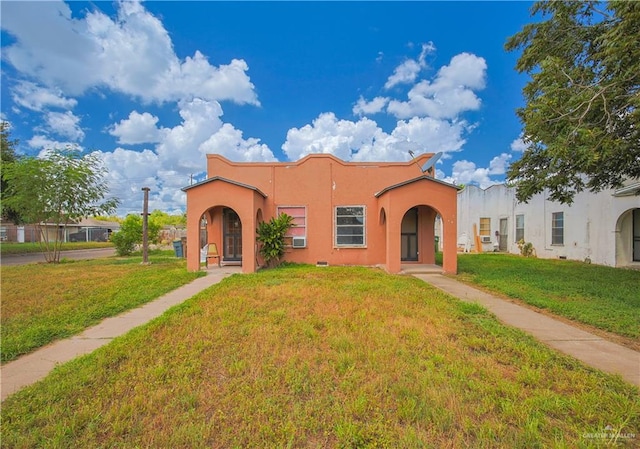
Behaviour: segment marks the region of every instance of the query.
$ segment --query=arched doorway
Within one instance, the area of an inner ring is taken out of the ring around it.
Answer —
[[[419,205],[409,208],[404,214],[401,222],[400,233],[400,255],[401,263],[408,262],[417,262],[421,264],[434,264],[437,250],[435,249],[436,237],[436,218],[439,216],[437,210],[430,206],[426,205]]]
[[[619,216],[616,225],[616,266],[626,266],[632,264],[640,263],[640,208],[634,208],[626,211]]]
[[[637,209],[633,209],[632,215],[633,227],[633,249],[632,251],[633,255],[632,260],[635,262],[640,262],[640,208],[635,208]]]
[[[418,261],[418,207],[413,207],[406,212],[401,223],[401,262],[414,261]]]
[[[222,256],[224,261],[237,262],[242,262],[242,224],[239,216],[233,209],[226,207],[222,210],[223,218],[223,252]]]

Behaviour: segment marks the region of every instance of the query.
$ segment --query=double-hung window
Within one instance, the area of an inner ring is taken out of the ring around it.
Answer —
[[[335,208],[335,245],[338,247],[364,247],[366,244],[366,235],[365,231],[366,221],[366,210],[364,206],[339,206]]]
[[[491,234],[491,219],[487,217],[481,217],[480,220],[480,224],[479,235],[482,236],[490,236]]]
[[[557,212],[552,214],[552,230],[551,241],[552,245],[564,245],[564,219],[563,212]]]
[[[524,222],[525,222],[523,213],[522,215],[516,215],[515,220],[515,241],[518,242],[522,240],[524,241]]]
[[[292,247],[303,248],[307,246],[307,215],[305,206],[277,206],[278,215],[285,213],[293,218],[292,225],[285,235],[285,244]]]

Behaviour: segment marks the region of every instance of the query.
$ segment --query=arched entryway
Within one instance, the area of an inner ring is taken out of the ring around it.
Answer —
[[[640,264],[640,208],[634,208],[626,211],[619,216],[616,225],[616,266],[627,266],[633,264]]]
[[[401,262],[417,262],[419,253],[418,248],[418,208],[414,207],[405,213],[401,226]]]
[[[223,246],[223,261],[232,262],[242,262],[242,223],[237,213],[231,208],[226,207],[222,209],[223,220],[222,239],[224,243]]]
[[[405,212],[401,224],[400,231],[400,251],[401,263],[434,264],[436,251],[436,235],[435,231],[436,219],[438,213],[433,207],[425,205],[417,205],[410,208]]]
[[[217,249],[221,256],[221,262],[228,264],[237,264],[242,262],[243,241],[242,236],[242,221],[239,215],[233,208],[225,206],[217,206],[209,209],[202,215],[200,222],[200,248],[204,256],[207,251],[207,245],[211,245],[215,244]]]

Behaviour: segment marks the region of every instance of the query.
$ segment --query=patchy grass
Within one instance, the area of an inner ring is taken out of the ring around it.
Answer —
[[[528,258],[513,255],[489,253],[485,254],[458,254],[458,274],[457,279],[489,289],[578,322],[638,341],[640,337],[640,271],[622,269],[564,260]]]
[[[247,275],[233,275],[151,322],[89,355],[59,367],[48,378],[9,397],[2,405],[2,444],[8,447],[154,447],[229,448],[299,447],[322,448],[469,448],[595,447],[614,442],[631,447],[639,442],[640,416],[638,389],[613,376],[589,369],[576,361],[552,351],[520,331],[504,327],[482,307],[457,300],[412,277],[394,276],[363,268],[291,266]],[[592,439],[604,433],[618,436]]]
[[[141,265],[141,257],[100,259],[87,261],[66,261],[60,264],[33,264],[21,266],[2,267],[1,335],[2,341],[1,359],[3,363],[56,340],[74,335],[106,318],[138,306],[156,298],[196,278],[201,274],[186,272],[184,259],[167,256],[168,252],[157,252],[150,257],[151,265]]]
[[[6,256],[7,255],[11,255],[33,253],[38,253],[42,252],[42,248],[39,243],[35,242],[16,243],[14,242],[2,242],[0,245],[0,255]],[[61,247],[61,251],[104,248],[115,246],[110,242],[64,242]]]

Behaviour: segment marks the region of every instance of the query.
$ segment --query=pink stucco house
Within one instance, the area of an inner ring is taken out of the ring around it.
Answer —
[[[287,239],[290,245],[284,257],[286,261],[315,264],[380,266],[390,273],[399,273],[405,264],[433,264],[435,259],[434,226],[437,214],[442,219],[443,273],[456,273],[457,187],[434,178],[433,154],[422,154],[407,162],[345,162],[328,154],[311,154],[296,162],[256,163],[232,162],[217,154],[208,154],[207,159],[207,179],[183,189],[187,197],[187,268],[193,271],[200,270],[200,247],[207,243],[216,243],[224,263],[241,263],[243,273],[255,272],[261,263],[256,240],[257,224],[284,212],[296,218]]]

